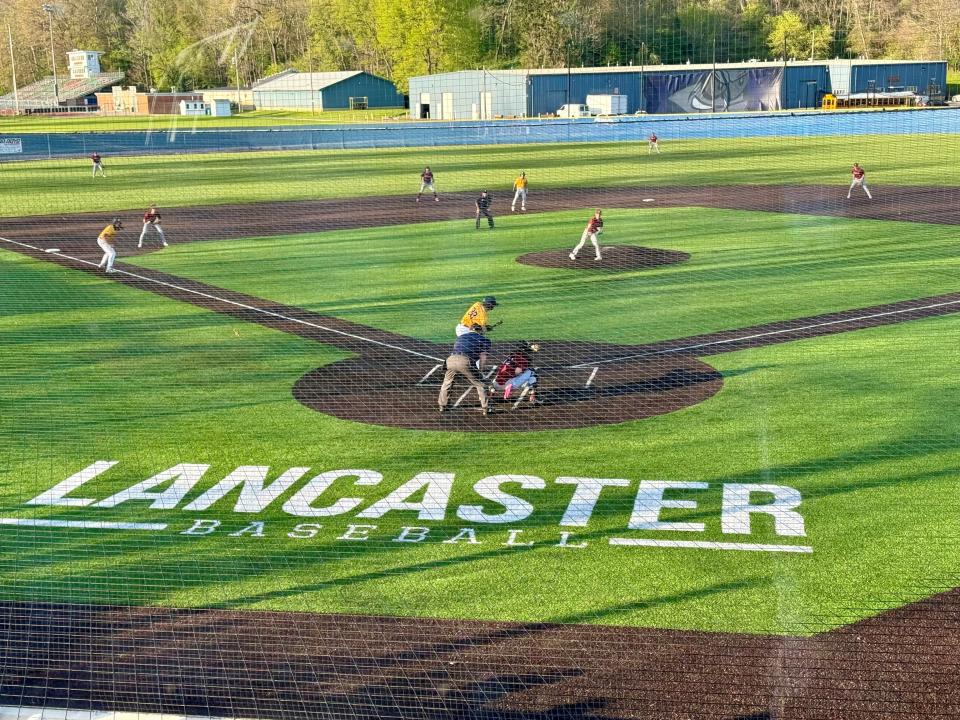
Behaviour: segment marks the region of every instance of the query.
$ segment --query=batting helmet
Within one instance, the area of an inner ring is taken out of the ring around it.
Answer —
[[[117,230],[122,229],[122,223],[120,219],[118,218],[114,218],[112,222],[113,227]]]
[[[482,303],[485,307],[489,309],[494,307],[498,304],[494,296],[487,296],[483,298]]]

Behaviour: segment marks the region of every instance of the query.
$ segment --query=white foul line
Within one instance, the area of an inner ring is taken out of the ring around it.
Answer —
[[[670,540],[625,538],[609,538],[609,544],[616,546],[635,546],[669,548],[679,548],[717,550],[799,553],[809,554],[813,552],[813,547],[807,546],[744,543]]]
[[[438,363],[419,380],[418,385],[423,383],[432,375],[439,369],[442,367],[443,363]]]
[[[599,367],[594,367],[588,379],[585,384],[585,387],[590,387],[594,379],[598,372]]]
[[[79,521],[60,520],[12,518],[0,518],[0,526],[37,527],[90,529],[101,530],[135,530],[158,531],[167,529],[168,525],[164,523],[136,523],[78,520]]]
[[[159,714],[138,712],[91,710],[73,710],[58,708],[47,708],[19,706],[0,706],[0,720],[243,720],[239,718],[216,718],[209,716],[197,716],[175,715],[167,713]]]
[[[379,341],[292,317],[239,302],[230,300],[196,290],[115,268],[114,272],[181,291],[238,307],[287,321],[348,337],[353,339],[440,362],[439,358],[395,345]],[[38,251],[43,249],[28,244],[0,237],[0,240],[16,245]],[[94,267],[100,267],[95,263],[67,255],[59,252],[59,256]]]
[[[840,324],[844,324],[883,317],[955,305],[960,305],[960,300],[954,300],[920,306],[888,311],[795,327],[787,328],[749,335],[707,342],[686,346],[624,356],[609,359],[592,361],[575,365],[568,366],[568,369],[576,369],[664,354],[689,351],[705,347],[734,343],[769,336],[792,333]]]

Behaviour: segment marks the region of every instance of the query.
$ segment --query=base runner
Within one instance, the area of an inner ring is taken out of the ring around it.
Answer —
[[[851,170],[852,177],[848,192],[847,199],[851,199],[851,194],[854,188],[860,186],[869,199],[873,199],[865,180],[865,171],[858,163],[854,163]]]
[[[576,260],[578,253],[588,239],[590,239],[595,249],[595,261],[602,261],[601,251],[597,236],[603,232],[602,210],[597,209],[584,230],[580,240],[569,256],[571,260]]]
[[[104,255],[97,268],[105,268],[106,273],[114,273],[113,265],[116,257],[116,251],[114,245],[115,234],[123,228],[120,219],[116,218],[102,230],[97,240],[98,246],[104,251]]]

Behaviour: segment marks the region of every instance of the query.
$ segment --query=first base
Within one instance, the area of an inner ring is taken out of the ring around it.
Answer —
[[[51,253],[59,253],[61,249],[57,248],[48,248],[44,250],[46,251],[44,252]]]
[[[641,201],[644,202],[653,202],[656,200],[653,198],[645,198]]]

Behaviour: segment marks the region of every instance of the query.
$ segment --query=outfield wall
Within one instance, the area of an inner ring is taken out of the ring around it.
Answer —
[[[96,151],[104,156],[261,150],[310,150],[539,143],[628,142],[644,139],[653,131],[663,140],[882,134],[931,134],[960,133],[960,108],[826,113],[819,111],[761,114],[756,113],[711,115],[625,116],[599,122],[592,120],[537,120],[417,123],[392,125],[301,126],[293,128],[266,128],[99,132],[0,134],[0,145],[11,146],[10,141],[19,140],[23,152],[15,154],[0,154],[0,162],[44,158],[84,156]]]

